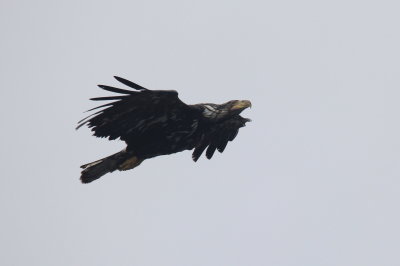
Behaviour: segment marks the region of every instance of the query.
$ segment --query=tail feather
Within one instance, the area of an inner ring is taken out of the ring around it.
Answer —
[[[140,164],[143,160],[140,160],[135,156],[131,153],[124,150],[104,158],[81,166],[82,169],[84,169],[81,173],[81,178],[82,183],[89,183],[95,180],[108,173],[110,173],[116,170],[127,170],[125,166],[127,162],[131,162],[133,160],[137,162],[135,165],[130,164],[131,168],[130,169],[135,167]]]

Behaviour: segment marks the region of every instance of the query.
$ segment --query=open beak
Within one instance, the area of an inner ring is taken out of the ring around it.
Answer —
[[[240,100],[242,101],[238,101],[232,106],[231,110],[243,110],[249,107],[251,108],[252,106],[251,102],[247,100]]]

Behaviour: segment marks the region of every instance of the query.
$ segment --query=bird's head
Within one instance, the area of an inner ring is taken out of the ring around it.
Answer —
[[[248,100],[233,100],[226,103],[225,102],[226,108],[228,108],[230,113],[236,114],[240,114],[241,112],[247,108],[252,107],[252,105],[250,101]]]
[[[243,111],[248,108],[252,106],[251,102],[247,100],[232,100],[230,101],[220,105],[216,104],[202,104],[203,108],[204,106],[203,112],[203,116],[209,119],[217,120],[221,120],[226,119],[233,116],[238,115]]]

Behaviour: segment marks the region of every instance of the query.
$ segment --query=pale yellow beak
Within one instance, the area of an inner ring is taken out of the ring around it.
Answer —
[[[251,102],[247,100],[240,100],[242,101],[238,101],[232,106],[231,110],[243,110],[249,107],[251,108],[252,106]]]

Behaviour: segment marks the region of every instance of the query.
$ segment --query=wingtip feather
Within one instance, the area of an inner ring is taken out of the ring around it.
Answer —
[[[133,82],[126,79],[122,78],[118,76],[114,76],[115,79],[120,82],[127,86],[128,86],[134,89],[144,91],[146,91],[149,90]]]

